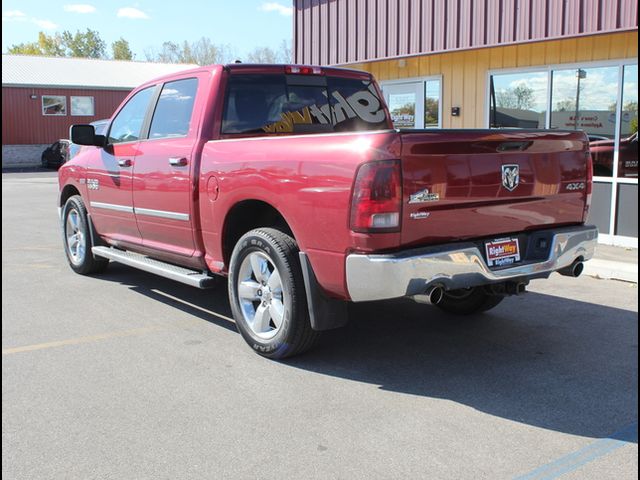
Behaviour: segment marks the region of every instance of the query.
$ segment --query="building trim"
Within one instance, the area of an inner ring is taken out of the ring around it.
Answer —
[[[361,60],[357,60],[326,65],[336,67],[346,67],[354,65],[405,59],[438,55],[479,50],[518,46],[530,44],[543,44],[548,42],[592,37],[622,33],[627,33],[638,32],[638,27],[606,31],[594,33],[566,36],[561,36],[506,43],[484,45],[469,47],[447,49],[423,53],[418,53],[402,55],[381,57],[372,59]]]
[[[66,85],[44,84],[19,84],[3,83],[1,88],[13,88],[36,89],[63,89],[88,90],[86,91],[95,90],[120,91],[128,92],[132,90],[137,86],[127,87],[120,87],[98,86],[74,85]]]

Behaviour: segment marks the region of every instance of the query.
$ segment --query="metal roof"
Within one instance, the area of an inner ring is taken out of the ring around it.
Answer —
[[[175,64],[78,58],[52,57],[2,54],[2,86],[32,87],[39,86],[114,89],[131,89],[154,78],[184,70],[196,68],[196,64]]]

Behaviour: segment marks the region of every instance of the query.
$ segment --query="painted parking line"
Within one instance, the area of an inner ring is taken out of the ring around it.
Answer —
[[[70,345],[74,345],[93,342],[107,339],[140,335],[164,329],[163,327],[157,326],[153,326],[149,327],[146,327],[128,330],[108,332],[91,336],[79,337],[64,340],[42,343],[23,346],[7,348],[2,350],[2,356],[25,352],[51,348]]]
[[[590,462],[605,456],[614,451],[630,443],[637,443],[638,435],[638,421],[627,426],[608,437],[596,441],[579,450],[542,466],[524,475],[516,477],[514,480],[549,480],[558,478],[563,475],[578,469]]]

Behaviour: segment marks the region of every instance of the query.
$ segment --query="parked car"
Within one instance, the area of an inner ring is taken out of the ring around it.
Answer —
[[[257,353],[272,358],[286,358],[311,348],[320,331],[345,325],[348,303],[408,297],[455,314],[474,314],[496,307],[506,296],[524,293],[530,279],[547,277],[553,272],[577,277],[594,252],[598,229],[585,225],[591,196],[591,174],[586,135],[580,131],[508,130],[395,130],[379,88],[370,74],[353,70],[307,66],[231,64],[203,67],[155,79],[133,90],[113,116],[105,133],[97,135],[93,125],[74,125],[71,140],[87,147],[59,170],[59,203],[66,255],[71,268],[79,274],[100,273],[112,260],[201,288],[214,287],[217,278],[226,277],[233,316],[243,338]]]
[[[70,151],[71,141],[66,139],[61,139],[56,141],[44,150],[41,155],[41,163],[43,168],[58,168],[68,160],[71,152]]]
[[[591,144],[591,142],[602,141],[606,141],[611,140],[611,138],[603,135],[592,134],[588,133],[588,139]]]
[[[618,159],[618,176],[628,178],[638,178],[638,135],[636,131],[635,133],[625,138],[620,139]],[[607,140],[590,142],[589,146],[593,161],[594,176],[602,176],[611,177],[613,173],[615,142],[613,138]]]

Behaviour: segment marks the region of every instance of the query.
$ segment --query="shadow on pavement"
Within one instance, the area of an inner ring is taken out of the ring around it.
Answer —
[[[377,385],[384,390],[406,394],[444,399],[463,404],[486,413],[537,427],[593,438],[606,437],[621,427],[637,421],[638,325],[636,312],[535,293],[529,293],[521,297],[507,299],[491,312],[462,319],[448,316],[435,307],[424,306],[405,300],[350,305],[350,322],[347,327],[325,333],[317,347],[307,354],[283,361],[284,365],[324,375]],[[218,289],[202,291],[113,263],[101,279],[123,283],[141,294],[224,328],[235,330],[233,323],[220,317],[231,317],[224,280]],[[238,348],[246,348],[242,339],[238,336]],[[637,443],[637,435],[626,440]]]

